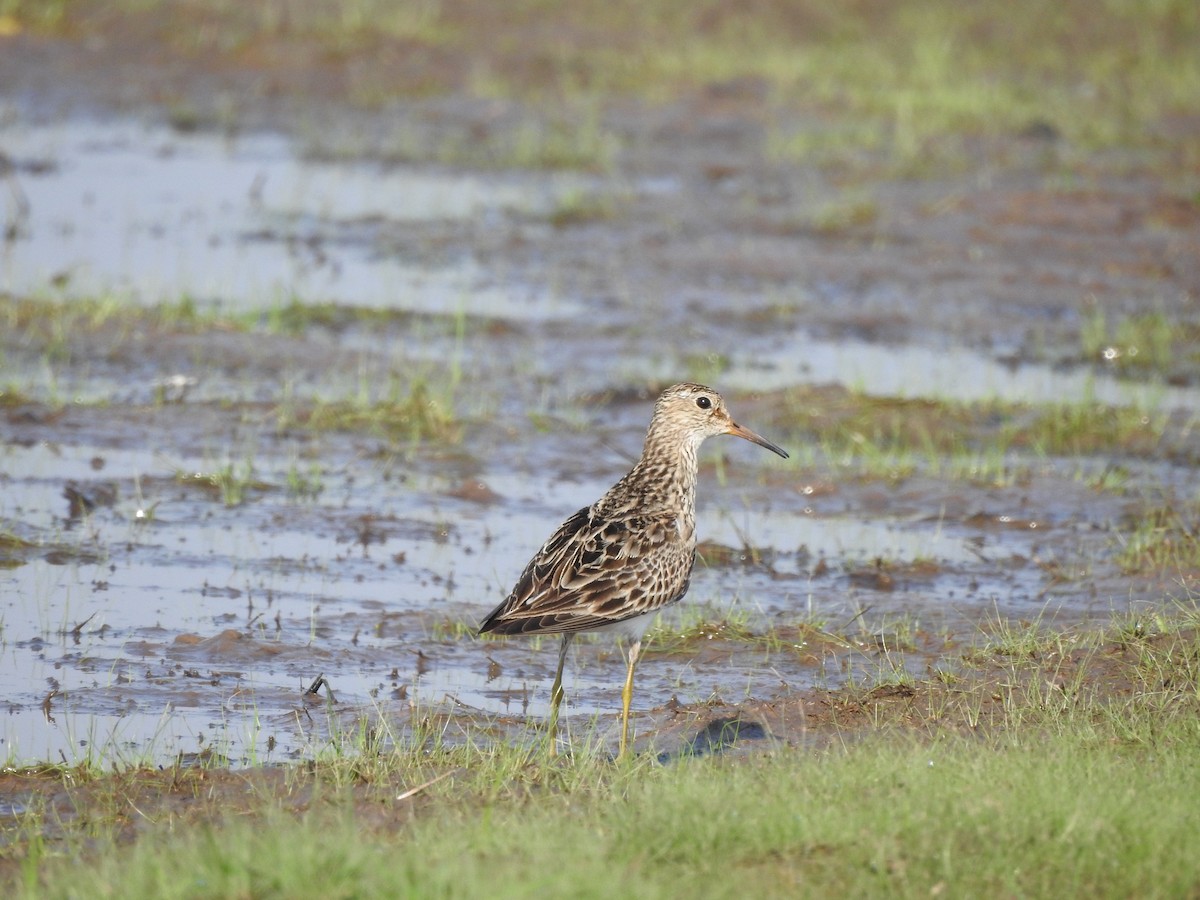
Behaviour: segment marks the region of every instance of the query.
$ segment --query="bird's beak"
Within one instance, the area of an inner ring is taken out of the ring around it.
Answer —
[[[742,438],[757,444],[775,453],[784,458],[789,458],[788,453],[767,439],[748,429],[735,423],[731,423],[726,433]]]

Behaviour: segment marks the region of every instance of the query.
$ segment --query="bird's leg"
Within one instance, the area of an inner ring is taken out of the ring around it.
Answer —
[[[549,751],[551,756],[557,755],[557,727],[559,711],[559,707],[565,693],[562,684],[562,678],[567,652],[574,634],[567,631],[563,636],[560,648],[556,675],[552,687],[550,719],[548,729]]]
[[[631,644],[629,652],[627,678],[622,693],[623,710],[622,715],[622,726],[619,747],[618,759],[625,758],[628,740],[630,706],[632,699],[634,672],[641,646],[641,640],[637,639]]]

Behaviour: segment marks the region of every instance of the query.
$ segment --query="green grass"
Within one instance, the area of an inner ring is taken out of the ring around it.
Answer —
[[[227,507],[241,506],[247,499],[250,492],[261,492],[271,490],[274,486],[262,480],[255,478],[252,459],[239,464],[229,460],[210,471],[191,472],[179,470],[175,474],[175,479],[180,485],[197,488],[202,492],[219,499]]]
[[[302,337],[313,328],[339,332],[356,327],[376,331],[394,326],[424,335],[454,338],[455,349],[443,366],[424,363],[379,374],[361,368],[352,397],[296,399],[287,388],[270,413],[279,431],[296,428],[317,430],[363,430],[398,441],[457,440],[463,427],[455,409],[461,378],[462,345],[471,323],[462,312],[441,316],[416,316],[410,313],[321,303],[305,304],[294,301],[234,314],[185,298],[144,308],[110,295],[66,301],[0,295],[0,352],[8,341],[26,353],[40,354],[49,368],[85,365],[95,353],[114,361],[135,350],[150,336],[164,334],[223,335],[230,332]],[[218,491],[228,506],[240,504],[251,476],[228,465],[191,481]],[[319,487],[315,473],[290,473],[288,486],[296,495],[311,494]],[[0,387],[0,407],[31,402],[38,398],[24,388]],[[166,402],[169,391],[165,385],[155,392],[157,406]],[[248,405],[247,416],[256,415],[257,404]],[[52,405],[64,405],[61,397],[51,396]],[[88,335],[86,348],[79,336]],[[0,366],[9,362],[0,354]]]
[[[424,440],[457,441],[461,436],[462,423],[456,416],[454,408],[455,379],[447,379],[448,383],[435,388],[433,382],[420,378],[406,383],[393,374],[382,396],[359,396],[351,399],[319,400],[309,403],[286,400],[277,406],[274,413],[276,427],[281,432],[293,428],[302,428],[317,431],[363,431],[398,441],[417,443]]]
[[[302,465],[299,459],[293,457],[289,462],[286,477],[286,488],[289,496],[298,500],[314,500],[323,492],[325,471],[319,461],[313,460],[306,465]]]
[[[0,0],[0,19],[6,19],[14,23],[19,23],[37,30],[53,30],[61,27],[67,16],[69,5],[68,0]]]
[[[810,213],[808,227],[820,234],[827,235],[835,235],[849,230],[874,225],[879,215],[879,205],[875,198],[861,189],[849,191],[835,199],[827,201],[819,206]]]
[[[36,544],[21,537],[11,531],[6,523],[0,521],[0,570],[8,568],[14,568],[24,564],[27,560],[30,551],[37,547]]]
[[[0,322],[6,334],[4,339],[28,347],[37,348],[53,362],[70,362],[73,352],[73,341],[87,334],[90,340],[102,329],[114,349],[134,340],[135,333],[143,329],[193,333],[206,330],[247,330],[249,324],[224,314],[213,307],[202,307],[189,297],[148,306],[141,306],[111,294],[62,300],[0,294]]]
[[[1194,503],[1191,507],[1157,506],[1142,511],[1132,518],[1129,529],[1121,534],[1121,544],[1117,559],[1122,571],[1127,574],[1144,573],[1175,575],[1183,573],[1189,575],[1200,571],[1200,512]]]
[[[105,844],[82,862],[62,858],[50,842],[31,842],[21,882],[10,896],[178,897],[481,896],[724,896],[749,892],[769,896],[1139,896],[1186,897],[1200,882],[1200,862],[1189,848],[1200,820],[1197,728],[1173,726],[1152,747],[1106,744],[1080,734],[1054,741],[1004,740],[990,747],[959,739],[927,745],[880,743],[820,753],[787,752],[736,765],[705,761],[621,771],[586,765],[588,776],[566,789],[555,772],[509,773],[528,792],[523,799],[505,797],[482,809],[457,797],[475,779],[466,773],[429,787],[437,806],[406,813],[407,802],[379,799],[383,815],[349,808],[338,794],[321,797],[300,817],[281,813],[186,827],[167,818],[151,822],[133,847]],[[393,784],[395,796],[424,782],[412,777]]]
[[[609,221],[615,217],[618,201],[612,196],[587,191],[581,188],[573,188],[562,192],[557,198],[547,218],[557,229]]]
[[[612,170],[621,147],[620,138],[602,122],[599,106],[596,102],[576,101],[553,117],[524,117],[511,127],[491,130],[481,139],[468,133],[449,136],[424,152],[422,158],[444,165],[463,166],[478,169],[585,170],[604,172]],[[611,217],[611,209],[594,203],[587,209],[580,208],[576,212],[590,218]]]
[[[293,298],[270,305],[264,310],[228,311],[214,304],[202,304],[186,294],[175,300],[144,306],[115,295],[82,296],[65,300],[42,297],[21,297],[0,293],[0,325],[4,326],[7,339],[25,346],[36,347],[53,358],[68,358],[69,338],[86,333],[93,338],[100,329],[114,350],[146,330],[177,333],[229,332],[300,336],[315,328],[339,333],[351,329],[412,328],[417,322],[431,334],[466,333],[471,324],[461,312],[440,316],[424,316],[404,310],[355,306],[328,302],[307,303]]]
[[[23,389],[8,385],[0,385],[0,408],[21,406],[32,402],[31,398]],[[4,363],[3,356],[0,356],[0,368],[2,368]]]
[[[1064,643],[1071,640],[1071,636],[1047,627],[1040,617],[1032,621],[1014,622],[997,614],[990,620],[980,625],[979,630],[980,642],[966,654],[966,659],[978,661],[999,658],[1010,660],[1036,660],[1051,652],[1063,653]]]
[[[303,301],[293,297],[273,304],[264,311],[252,310],[238,316],[231,325],[229,320],[219,320],[219,326],[259,331],[272,335],[303,336],[315,328],[339,334],[354,329],[374,332],[389,330],[410,332],[417,328],[422,337],[462,335],[487,328],[485,319],[472,319],[462,310],[440,314],[423,314],[400,308],[357,306],[346,303]]]
[[[795,449],[798,465],[828,464],[867,479],[899,480],[919,472],[938,477],[960,479],[983,484],[1009,485],[1026,476],[1031,462],[1054,456],[1078,457],[1104,453],[1154,458],[1168,456],[1174,451],[1170,438],[1171,417],[1166,412],[1142,405],[1108,406],[1090,398],[1060,403],[1025,404],[995,400],[974,402],[879,397],[837,387],[799,387],[779,392],[771,406],[774,416],[773,433],[790,432],[794,436],[779,438]],[[1110,483],[1119,488],[1122,483],[1118,478]]]
[[[1092,363],[1100,363],[1115,370],[1118,374],[1138,377],[1155,376],[1166,379],[1176,374],[1186,377],[1198,361],[1194,350],[1200,330],[1194,322],[1173,320],[1159,310],[1124,316],[1111,323],[1103,309],[1098,306],[1083,316],[1080,326],[1080,343],[1083,358]]]
[[[24,810],[0,820],[0,889],[13,897],[374,896],[428,895],[727,896],[749,892],[771,896],[1189,896],[1200,884],[1200,861],[1189,847],[1199,822],[1200,643],[1194,610],[1181,608],[1178,614],[1116,622],[1100,632],[1051,637],[1039,627],[1009,629],[993,671],[940,669],[925,683],[906,673],[831,695],[812,709],[836,709],[845,727],[818,749],[805,742],[771,747],[750,757],[685,759],[661,766],[651,752],[617,764],[595,746],[579,740],[571,756],[548,758],[538,746],[491,737],[487,722],[469,723],[465,739],[446,741],[447,723],[422,714],[412,733],[394,734],[384,717],[349,725],[309,765],[231,773],[215,766],[101,772],[95,767],[8,771],[6,785]]]

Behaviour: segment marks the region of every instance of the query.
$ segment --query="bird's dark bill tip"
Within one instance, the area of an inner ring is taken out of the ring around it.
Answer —
[[[790,458],[788,453],[777,445],[749,429],[734,423],[729,430],[728,433],[742,438],[757,444],[769,450],[786,459]]]

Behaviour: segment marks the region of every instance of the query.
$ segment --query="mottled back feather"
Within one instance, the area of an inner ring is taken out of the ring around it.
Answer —
[[[582,509],[565,522],[533,557],[507,599],[485,620],[480,630],[508,634],[586,631],[647,613],[680,599],[686,593],[696,545],[679,541],[675,515],[633,516],[623,519],[607,519],[596,515],[595,506]]]

